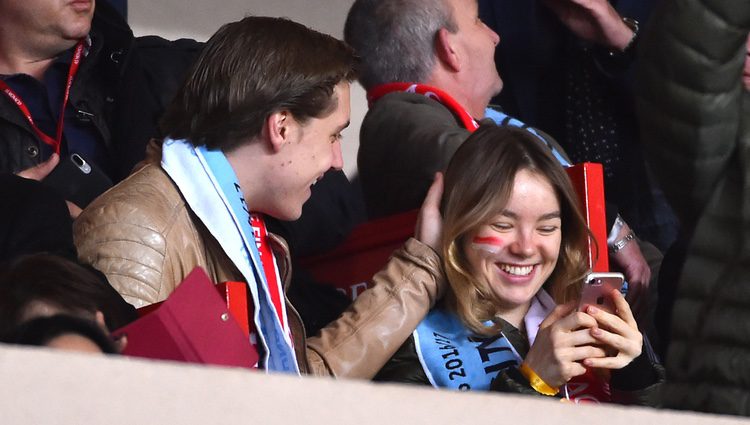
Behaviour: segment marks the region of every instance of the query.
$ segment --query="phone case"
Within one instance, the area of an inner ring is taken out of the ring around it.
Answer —
[[[579,304],[579,311],[588,305],[592,305],[614,314],[616,309],[610,294],[613,289],[620,291],[625,277],[621,273],[607,272],[595,272],[589,274],[585,279]]]
[[[88,161],[79,154],[74,153],[67,157],[61,158],[60,162],[55,168],[42,182],[53,188],[65,199],[72,202],[81,208],[85,208],[94,199],[113,186],[112,182],[107,175],[98,168],[95,164]]]

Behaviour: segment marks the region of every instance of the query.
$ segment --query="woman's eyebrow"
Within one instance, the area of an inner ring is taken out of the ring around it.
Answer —
[[[561,218],[561,214],[560,211],[553,211],[540,215],[538,220],[547,220],[552,219]],[[510,210],[503,210],[500,215],[513,219],[518,219],[520,215]]]

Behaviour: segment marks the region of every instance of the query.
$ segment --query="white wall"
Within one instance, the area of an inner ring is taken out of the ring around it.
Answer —
[[[238,20],[247,15],[260,15],[286,17],[304,24],[316,30],[330,34],[338,38],[343,38],[343,28],[348,10],[354,0],[128,0],[128,20],[136,35],[156,34],[170,39],[181,38],[190,38],[205,41],[224,23]],[[359,127],[366,111],[365,91],[356,83],[352,91],[352,110],[351,125],[344,133],[344,141],[342,145],[346,174],[351,178],[356,172],[356,158],[358,143]]]
[[[750,423],[747,419],[616,406],[573,405],[539,397],[478,393],[468,394],[411,386],[379,385],[362,382],[290,377],[236,369],[197,366],[123,358],[56,352],[49,350],[0,345],[0,424],[105,424],[110,425],[155,424],[206,425],[210,424],[373,425],[394,424],[417,425],[507,424],[552,425],[566,424],[589,425],[677,424],[682,425],[729,425]]]

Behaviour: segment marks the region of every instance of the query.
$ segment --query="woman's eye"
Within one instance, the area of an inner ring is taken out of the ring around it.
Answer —
[[[342,135],[343,134],[339,133],[334,135],[331,137],[331,142],[332,144],[342,140]]]
[[[495,230],[500,230],[498,231],[508,230],[512,228],[512,225],[509,223],[494,223],[490,226]]]
[[[559,229],[559,227],[557,226],[541,226],[543,227],[539,227],[538,230],[541,234],[549,234],[553,233]]]

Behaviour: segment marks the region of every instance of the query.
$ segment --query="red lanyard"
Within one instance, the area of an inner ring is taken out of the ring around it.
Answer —
[[[466,110],[466,109],[448,94],[437,88],[426,85],[415,83],[406,83],[396,82],[379,85],[368,91],[367,96],[368,102],[371,104],[375,102],[380,98],[388,93],[400,91],[420,94],[431,98],[444,105],[459,118],[465,128],[471,132],[475,131],[479,126],[477,122]]]
[[[59,154],[62,140],[65,107],[68,101],[71,87],[75,76],[78,71],[84,48],[84,41],[82,40],[76,46],[71,64],[69,68],[60,114],[57,124],[56,135],[54,139],[45,133],[37,127],[28,108],[21,98],[9,87],[5,81],[0,80],[0,88],[17,106],[24,115],[34,131],[42,141],[53,148],[55,152]]]
[[[265,224],[261,216],[257,214],[250,214],[250,223],[253,230],[253,235],[259,252],[262,265],[272,302],[276,310],[278,317],[283,329],[289,332],[284,313],[286,310],[283,304],[283,292],[282,285],[275,262],[274,257],[267,240],[268,234]]]

